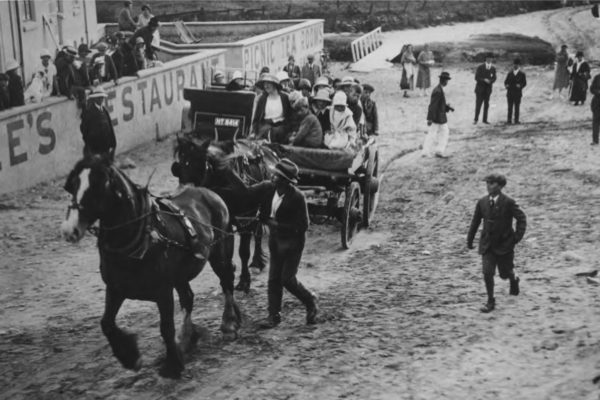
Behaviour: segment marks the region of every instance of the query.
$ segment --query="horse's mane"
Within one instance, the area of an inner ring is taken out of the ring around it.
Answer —
[[[112,164],[111,160],[108,156],[94,155],[93,156],[85,157],[76,162],[76,164],[68,175],[64,188],[67,192],[71,192],[71,186],[73,179],[77,176],[79,176],[82,171],[87,168],[105,167],[109,168]]]

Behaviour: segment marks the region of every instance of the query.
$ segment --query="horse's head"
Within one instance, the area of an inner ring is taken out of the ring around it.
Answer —
[[[86,230],[96,221],[106,215],[108,211],[112,210],[117,201],[118,193],[112,186],[114,174],[109,159],[96,156],[92,158],[79,161],[70,173],[64,186],[65,190],[70,193],[72,197],[66,217],[61,226],[63,237],[70,242],[78,242],[84,235]]]
[[[177,137],[174,153],[176,160],[172,165],[171,170],[172,174],[178,178],[180,184],[192,184],[196,186],[206,186],[212,168],[210,163],[208,151],[210,144],[209,139],[201,142],[187,136],[185,137]]]

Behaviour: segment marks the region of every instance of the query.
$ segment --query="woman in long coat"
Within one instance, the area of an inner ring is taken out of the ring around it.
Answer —
[[[571,95],[569,100],[574,102],[574,105],[584,104],[588,88],[588,81],[591,77],[589,64],[583,59],[583,51],[578,51],[576,55],[576,60],[573,66],[571,76],[572,82]]]
[[[430,69],[434,62],[434,57],[433,52],[429,50],[429,46],[426,44],[423,51],[419,55],[417,59],[418,67],[416,86],[417,88],[422,90],[422,95],[427,95],[427,89],[431,87]]]
[[[554,91],[558,90],[558,95],[560,98],[561,90],[569,87],[570,75],[568,66],[569,56],[567,49],[567,45],[562,45],[560,51],[556,55],[556,65],[554,81],[553,90]]]

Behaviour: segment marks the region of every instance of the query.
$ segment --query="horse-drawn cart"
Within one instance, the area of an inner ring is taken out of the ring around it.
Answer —
[[[262,148],[269,147],[280,157],[287,157],[299,166],[299,187],[307,197],[311,220],[316,223],[327,219],[336,218],[341,224],[342,246],[348,250],[357,232],[362,228],[368,227],[376,207],[379,187],[378,170],[379,159],[376,137],[372,136],[365,140],[357,151],[318,149],[275,144],[245,140],[246,144],[256,143],[251,148]],[[184,113],[182,126],[196,137],[216,142],[228,140],[246,139],[249,134],[255,93],[240,91],[236,92],[190,89],[185,88],[183,97],[191,103]],[[244,153],[246,146],[234,146],[234,152]],[[259,149],[254,149],[252,153],[264,153]]]
[[[357,232],[362,228],[368,227],[377,205],[379,184],[378,153],[376,139],[372,135],[357,153],[341,150],[315,149],[291,146],[276,145],[277,153],[294,161],[299,167],[299,187],[307,197],[310,215],[313,222],[320,222],[320,217],[335,218],[341,223],[341,237],[342,245],[345,249],[349,248]]]

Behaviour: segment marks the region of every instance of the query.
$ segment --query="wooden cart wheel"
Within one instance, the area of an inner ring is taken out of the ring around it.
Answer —
[[[374,155],[369,157],[364,183],[363,194],[363,226],[368,227],[373,216],[378,200],[378,188],[379,184],[378,177],[378,153],[375,149]]]
[[[345,196],[345,200],[343,212],[341,233],[342,245],[344,249],[349,249],[350,245],[360,226],[362,217],[360,207],[360,185],[356,182],[352,182],[346,189]]]

